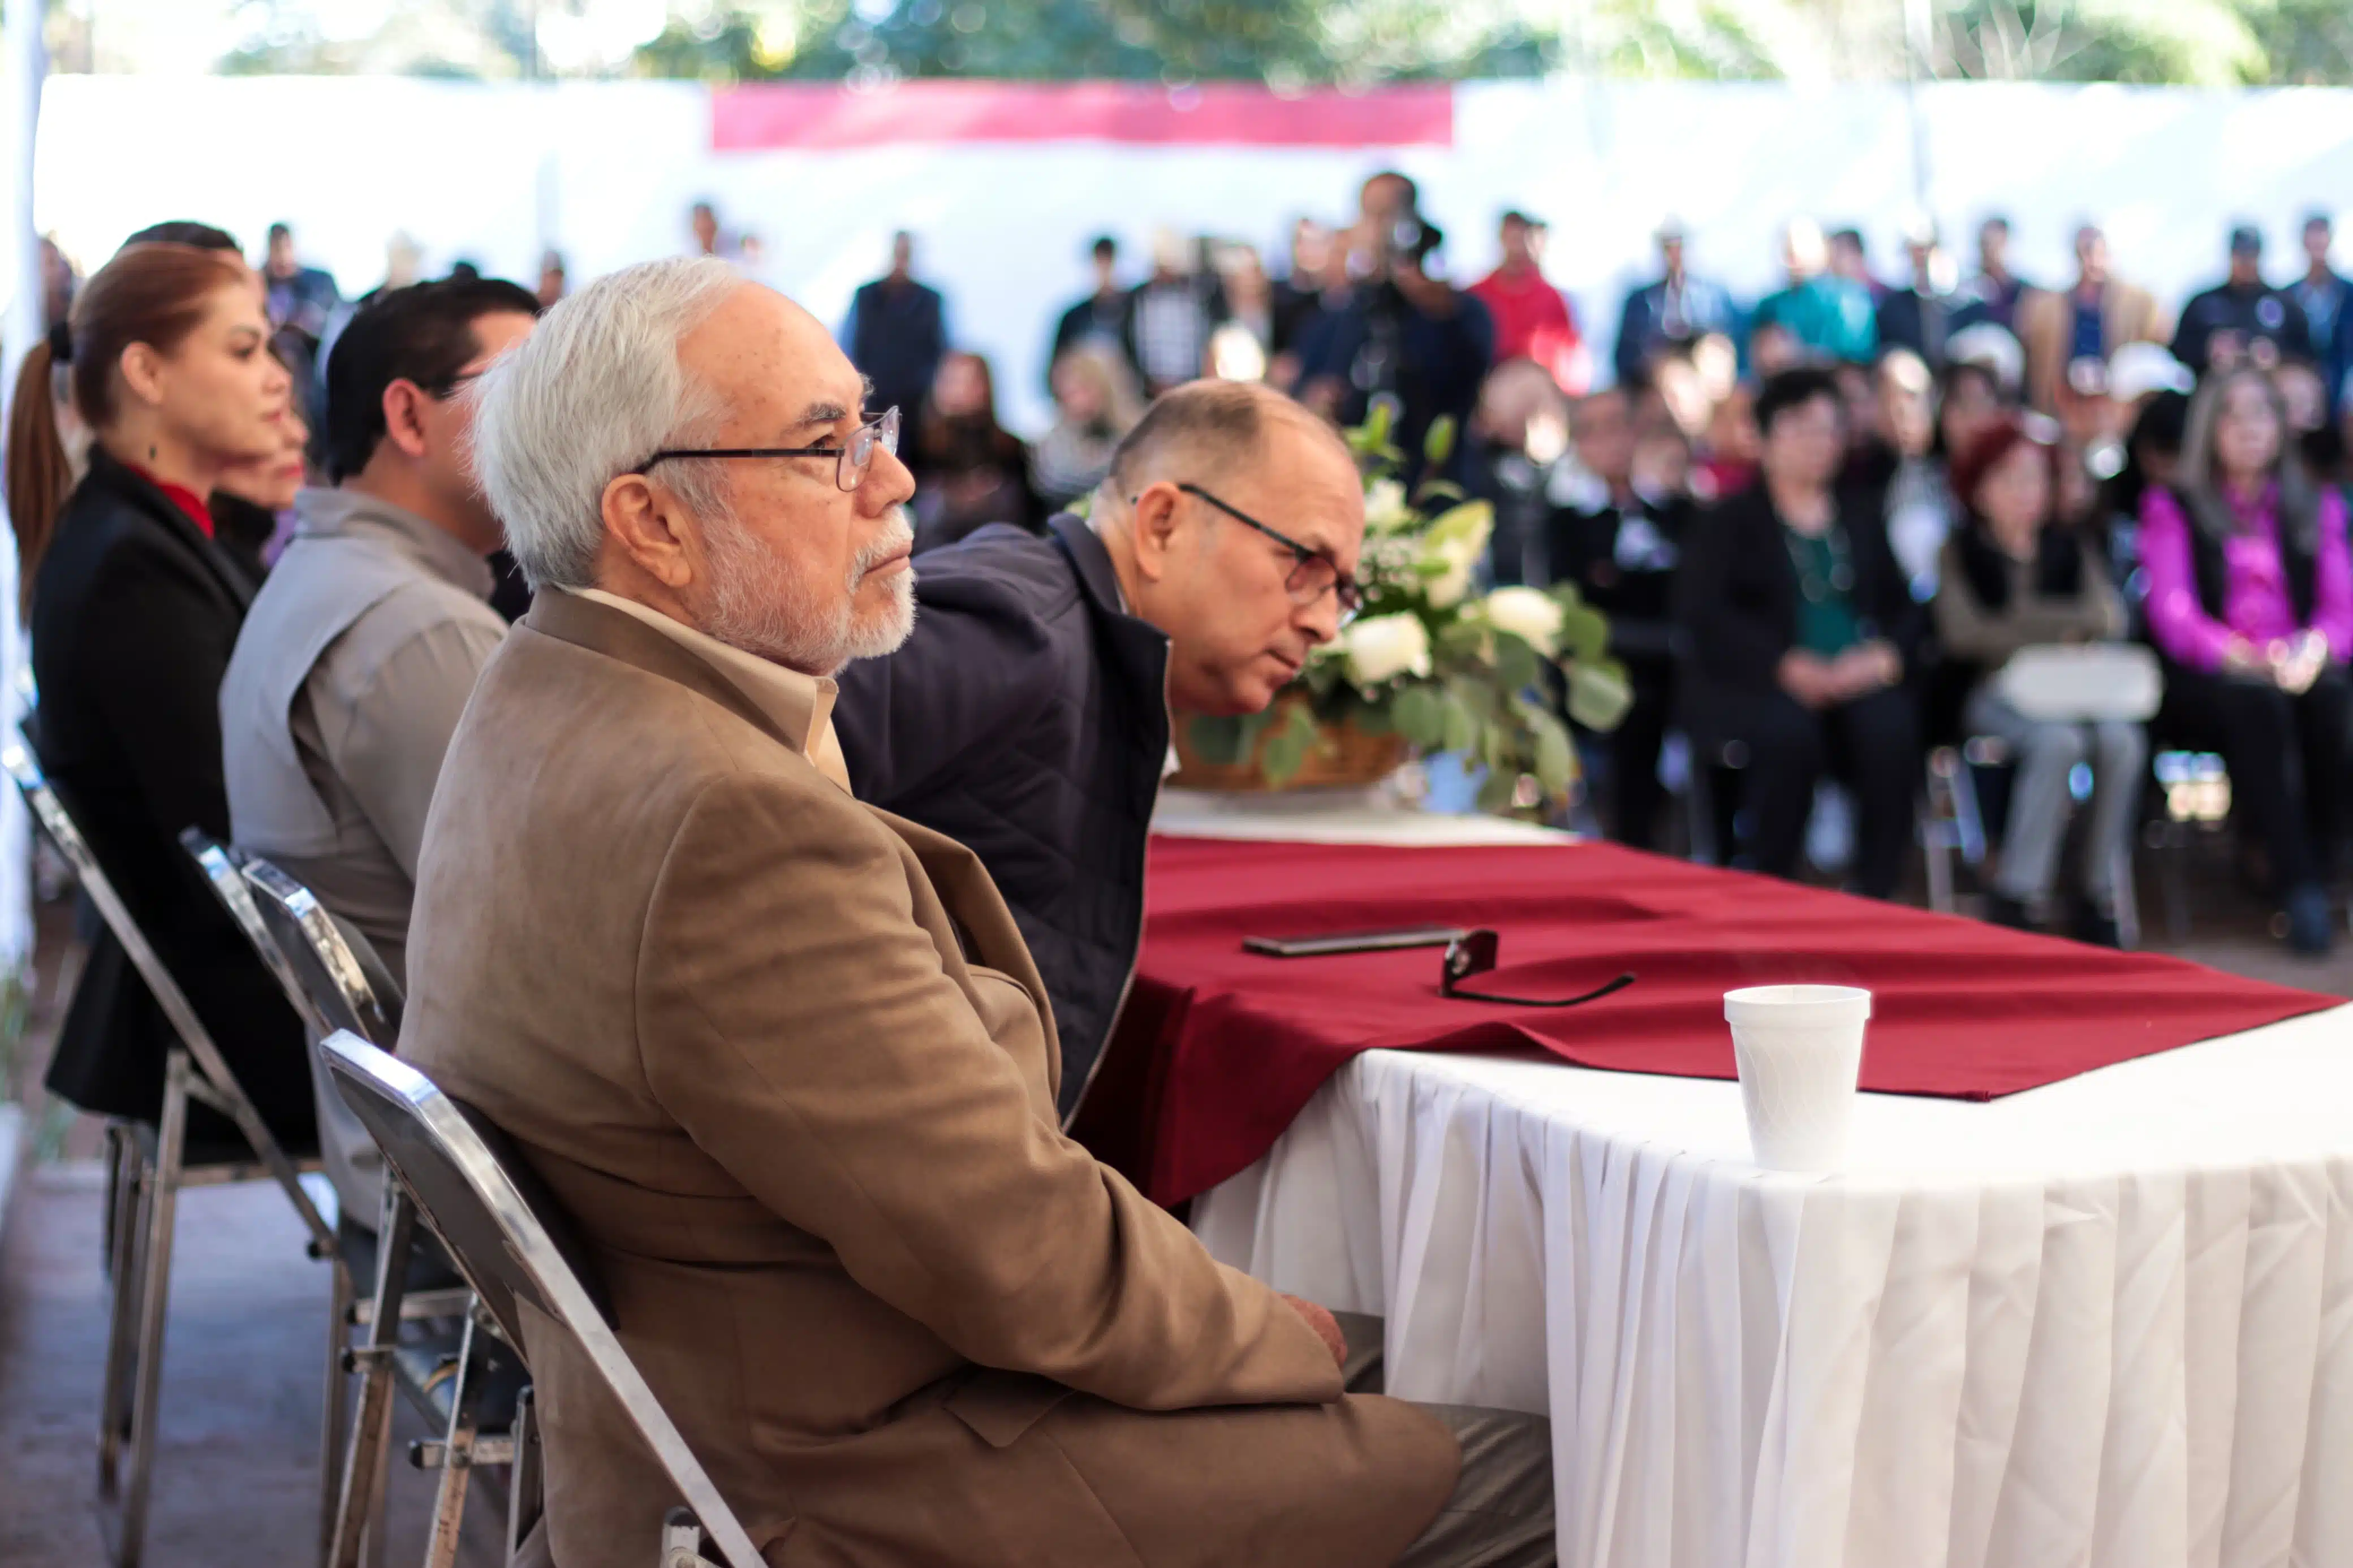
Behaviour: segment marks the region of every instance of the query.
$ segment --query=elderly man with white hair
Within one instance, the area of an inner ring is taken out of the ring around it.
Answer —
[[[1213,1261],[1187,1231],[1058,1131],[1054,1028],[1043,985],[1003,901],[969,850],[851,797],[828,735],[833,672],[907,636],[912,606],[895,411],[868,412],[859,374],[808,313],[717,261],[686,258],[623,270],[554,308],[536,334],[484,376],[476,428],[478,470],[538,598],[485,670],[444,765],[419,867],[402,1052],[507,1131],[575,1220],[604,1278],[622,1341],[770,1562],[840,1566],[1508,1564],[1552,1562],[1549,1469],[1524,1419],[1343,1393],[1343,1341],[1330,1315]],[[670,1497],[629,1423],[557,1330],[540,1324],[524,1344],[545,1419],[550,1547],[565,1568],[642,1563]]]

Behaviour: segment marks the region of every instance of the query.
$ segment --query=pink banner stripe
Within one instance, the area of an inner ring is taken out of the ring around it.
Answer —
[[[840,149],[915,142],[1028,142],[1095,141],[1140,145],[1242,145],[1328,147],[1451,145],[1453,127],[1451,88],[1445,84],[1390,86],[1353,95],[1328,89],[1283,97],[1255,84],[1211,83],[1175,89],[1144,82],[1034,83],[924,79],[862,92],[831,83],[767,83],[722,89],[712,94],[712,150]]]

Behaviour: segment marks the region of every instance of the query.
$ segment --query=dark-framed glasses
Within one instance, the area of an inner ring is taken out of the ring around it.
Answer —
[[[664,460],[697,458],[740,459],[836,457],[836,483],[842,491],[854,491],[862,484],[870,469],[876,447],[894,455],[898,452],[902,420],[900,411],[895,405],[856,429],[845,442],[798,447],[712,448],[674,448],[659,450],[627,473],[640,475]]]
[[[1335,595],[1339,625],[1345,626],[1362,607],[1362,588],[1355,578],[1343,573],[1335,559],[1328,552],[1307,546],[1248,515],[1199,486],[1181,481],[1176,488],[1289,549],[1295,560],[1285,584],[1294,603],[1303,605],[1313,604],[1328,592]]]

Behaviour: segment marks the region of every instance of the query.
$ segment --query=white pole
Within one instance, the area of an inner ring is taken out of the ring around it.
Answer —
[[[43,32],[46,0],[11,0],[0,20],[0,215],[5,216],[0,252],[0,405],[11,397],[20,361],[45,331],[45,294],[39,240],[34,221],[33,172],[40,94],[47,66]],[[0,969],[21,973],[31,952],[29,833],[23,805],[12,789],[0,801]],[[26,651],[18,623],[16,555],[7,535],[0,533],[0,734],[13,734],[20,713],[17,674]]]

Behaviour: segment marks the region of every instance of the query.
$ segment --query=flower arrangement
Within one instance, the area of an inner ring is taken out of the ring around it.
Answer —
[[[1336,641],[1318,648],[1296,681],[1261,715],[1189,720],[1186,740],[1204,762],[1231,764],[1255,758],[1268,784],[1281,788],[1339,728],[1397,737],[1421,753],[1454,752],[1485,773],[1478,793],[1481,809],[1532,808],[1565,800],[1580,773],[1574,742],[1559,710],[1592,731],[1613,730],[1631,701],[1626,673],[1607,653],[1608,622],[1568,584],[1473,591],[1493,525],[1493,507],[1441,481],[1425,480],[1410,497],[1396,477],[1404,456],[1389,443],[1394,406],[1379,400],[1364,426],[1345,434],[1366,478],[1366,525],[1357,574],[1365,594],[1363,611]],[[1426,471],[1440,471],[1452,447],[1453,426],[1441,418],[1425,444]]]

